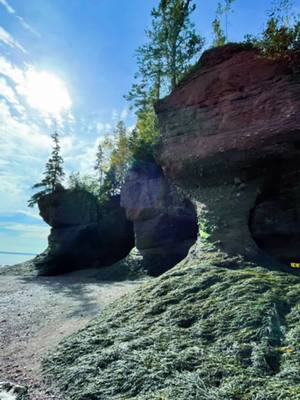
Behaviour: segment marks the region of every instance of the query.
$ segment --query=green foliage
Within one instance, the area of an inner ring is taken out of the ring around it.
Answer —
[[[196,5],[190,0],[161,0],[157,9],[152,11],[153,18],[158,19],[162,32],[161,37],[164,55],[165,73],[172,90],[189,68],[194,57],[199,54],[205,41],[196,32],[195,26],[190,19],[191,14],[195,11]]]
[[[79,191],[85,191],[90,193],[97,197],[99,197],[99,192],[100,188],[98,179],[95,177],[91,175],[85,174],[87,175],[82,175],[81,176],[79,172],[75,173],[74,172],[70,174],[68,181],[68,187],[70,190]]]
[[[153,18],[151,29],[146,30],[146,34],[148,42],[141,46],[136,51],[136,59],[138,70],[134,77],[136,81],[129,92],[125,97],[128,101],[132,103],[132,107],[139,111],[142,111],[155,102],[159,100],[165,84],[164,55],[164,48],[162,40],[162,31],[158,21]]]
[[[62,181],[65,175],[63,168],[63,159],[60,152],[59,134],[55,131],[51,136],[53,143],[51,156],[46,164],[45,172],[43,173],[44,177],[39,183],[33,185],[32,189],[44,188],[44,189],[35,194],[29,199],[28,204],[29,207],[33,207],[38,201],[42,197],[49,193],[52,193],[62,188]]]
[[[100,202],[105,202],[115,195],[119,193],[131,161],[131,153],[129,145],[129,136],[127,130],[123,121],[119,121],[117,124],[112,136],[105,137],[98,145],[94,169],[98,175],[96,176],[86,175],[82,176],[78,173],[71,174],[69,178],[69,189],[84,190],[91,193],[97,197]]]
[[[296,50],[300,48],[300,24],[299,17],[294,15],[292,12],[293,7],[293,2],[289,0],[279,0],[274,5],[272,9],[268,14],[268,18],[266,26],[262,33],[259,37],[246,36],[246,41],[253,43],[257,47],[261,49],[264,54],[272,58],[281,57],[289,57],[291,51]]]
[[[136,54],[138,71],[135,77],[138,83],[134,83],[130,92],[126,97],[138,112],[145,110],[176,86],[179,81],[189,68],[194,57],[198,55],[203,45],[204,41],[196,31],[194,24],[190,21],[190,16],[194,11],[196,7],[191,0],[161,0],[157,8],[152,9],[152,19],[151,28],[145,31],[148,41],[137,49]]]
[[[275,57],[287,55],[289,51],[299,48],[300,42],[300,21],[295,22],[294,26],[282,25],[280,21],[277,17],[273,17],[268,20],[266,29],[263,31],[262,38],[259,44],[262,49],[267,56]]]
[[[137,121],[136,125],[129,138],[129,147],[131,154],[132,160],[140,160],[149,161],[153,160],[153,151],[159,137],[158,121],[153,107],[151,106],[146,109],[138,113],[137,117]]]
[[[136,52],[138,71],[135,76],[136,80],[126,98],[136,110],[137,122],[135,127],[128,139],[129,157],[132,161],[136,159],[146,160],[153,159],[153,150],[159,136],[158,125],[153,106],[161,97],[173,89],[190,68],[192,62],[202,48],[204,41],[196,31],[195,27],[190,18],[196,7],[191,0],[160,0],[158,7],[152,10],[152,17],[151,28],[146,30],[147,42],[138,48]],[[121,153],[118,149],[117,154]]]
[[[213,27],[214,36],[213,47],[217,47],[225,45],[226,41],[226,39],[223,29],[222,31],[221,20],[216,17],[213,21],[212,25]]]
[[[224,3],[218,3],[215,19],[214,19],[212,24],[214,36],[213,47],[217,47],[225,45],[228,40],[228,16],[229,14],[232,10],[232,5],[235,0],[224,0]],[[225,19],[225,33],[222,25],[222,21],[224,17]]]
[[[131,156],[130,154],[128,134],[127,133],[126,127],[123,121],[119,121],[116,126],[114,134],[115,138],[114,147],[111,153],[110,162],[110,167],[109,169],[113,171],[114,176],[118,186],[120,187],[124,181],[126,173],[128,169]]]

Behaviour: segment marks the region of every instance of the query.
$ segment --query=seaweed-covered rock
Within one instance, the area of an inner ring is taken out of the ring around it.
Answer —
[[[191,245],[195,242],[198,232],[196,213],[193,204],[187,199],[182,196],[178,191],[163,175],[160,167],[151,162],[139,161],[131,168],[121,191],[121,204],[126,210],[127,218],[133,222],[135,237],[135,245],[140,252],[144,259],[144,266],[151,275],[157,276],[174,266],[186,256]]]
[[[295,180],[290,181],[293,187],[297,187],[297,171],[300,171],[300,81],[286,59],[270,59],[263,56],[255,49],[244,45],[228,45],[205,53],[194,71],[167,97],[157,104],[156,109],[159,120],[162,138],[157,154],[157,158],[167,176],[185,189],[197,206],[202,237],[226,253],[233,255],[239,254],[255,261],[265,258],[249,230],[249,222],[251,211],[257,203],[258,196],[264,191],[269,181],[276,179],[275,172],[279,181],[286,172],[289,165],[289,174],[294,176]],[[295,254],[285,258],[288,270]],[[299,189],[294,199],[294,209],[299,195]]]
[[[134,245],[134,237],[132,223],[126,219],[125,211],[121,208],[119,196],[114,197],[106,204],[101,207],[95,197],[87,192],[79,191],[65,191],[44,196],[38,203],[41,215],[52,227],[48,240],[49,245],[47,251],[36,258],[35,262],[40,275],[54,275],[80,269],[110,265],[123,258],[128,254]]]
[[[64,340],[45,362],[44,373],[57,385],[67,398],[74,400],[84,400],[88,399],[165,400],[207,399],[216,400],[279,400],[294,400],[300,398],[299,366],[300,362],[299,344],[300,326],[300,281],[299,277],[242,263],[239,269],[230,270],[230,260],[211,253],[211,258],[201,262],[196,258],[188,257],[168,272],[118,300],[87,327],[71,337]]]

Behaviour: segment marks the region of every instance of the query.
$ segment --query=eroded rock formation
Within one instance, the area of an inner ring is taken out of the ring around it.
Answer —
[[[196,239],[198,230],[195,210],[193,204],[188,200],[182,197],[173,185],[170,184],[163,175],[160,167],[153,163],[140,161],[135,164],[130,171],[121,192],[121,204],[126,210],[126,214],[128,219],[133,222],[135,237],[135,246],[140,252],[143,258],[143,268],[147,270],[150,274],[155,276],[159,275],[175,265],[187,255],[189,249]]]
[[[291,400],[300,398],[299,366],[300,308],[300,277],[268,268],[273,265],[257,244],[265,248],[270,234],[299,235],[299,219],[299,136],[300,86],[290,66],[284,61],[268,60],[247,47],[231,45],[206,53],[197,67],[177,89],[156,107],[161,126],[162,140],[157,156],[167,175],[177,182],[197,207],[201,237],[191,248],[187,257],[160,277],[145,284],[136,291],[114,303],[113,309],[107,309],[85,329],[61,343],[44,364],[44,373],[70,397],[79,400],[90,398],[149,400],[155,395],[159,398],[180,400],[193,399],[248,399]],[[289,261],[298,257],[299,246],[293,246],[286,254],[286,269],[290,270]],[[268,251],[283,261],[275,247],[270,240]],[[138,218],[141,212],[131,207],[132,217]],[[141,197],[146,205],[147,195]]]
[[[111,201],[101,208],[96,197],[84,191],[72,191],[66,190],[45,196],[38,203],[40,214],[51,227],[51,232],[48,239],[49,245],[45,253],[39,256],[35,262],[40,274],[47,275],[52,275],[80,269],[110,265],[126,256],[134,245],[134,239],[132,223],[126,219],[125,211],[120,206],[120,198],[116,195]]]
[[[124,266],[127,262],[136,266],[132,268],[146,271],[151,275],[157,276],[174,266],[187,255],[189,249],[196,239],[197,235],[197,219],[193,204],[179,194],[175,187],[169,184],[162,174],[161,168],[153,163],[145,162],[136,162],[135,166],[131,169],[122,190],[122,200],[120,205],[120,196],[116,196],[104,205],[100,205],[97,199],[91,194],[85,191],[61,190],[43,197],[38,202],[41,217],[52,227],[48,240],[49,245],[46,251],[35,259],[35,263],[41,275],[52,275],[80,269],[112,265],[127,256],[134,245],[139,252],[134,251],[123,262]]]
[[[266,187],[271,179],[283,183],[289,176],[289,184],[276,189],[285,200],[289,197],[291,201],[289,217],[297,224],[297,228],[289,225],[289,234],[299,230],[298,203],[299,196],[298,181],[300,163],[300,82],[291,65],[284,59],[277,60],[264,57],[255,49],[244,45],[228,45],[222,48],[212,50],[205,53],[192,73],[166,98],[157,104],[156,111],[159,119],[162,138],[157,157],[166,175],[178,183],[189,195],[197,206],[200,229],[203,239],[229,255],[240,255],[253,260],[262,259],[264,254],[255,241],[249,228],[249,219],[251,224],[251,230],[258,233],[264,224],[259,216],[259,210],[253,212],[253,208],[259,205],[259,195],[266,192]],[[285,254],[284,261],[289,265],[295,258],[299,259],[299,239],[291,254]],[[279,200],[275,193],[274,201]]]

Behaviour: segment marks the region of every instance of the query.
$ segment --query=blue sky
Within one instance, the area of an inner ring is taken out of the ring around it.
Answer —
[[[36,209],[28,209],[26,203],[31,194],[30,186],[39,180],[50,151],[49,134],[53,131],[55,121],[62,135],[63,154],[67,171],[88,172],[92,170],[96,146],[100,138],[109,133],[117,120],[122,117],[130,128],[134,123],[134,118],[123,96],[130,88],[135,70],[134,50],[145,41],[144,29],[150,24],[150,9],[158,4],[157,0],[0,0],[0,250],[37,253],[43,250],[46,246],[49,227],[41,221]],[[230,18],[229,39],[235,41],[242,39],[245,33],[257,34],[262,28],[272,0],[236,0],[233,13]],[[206,39],[207,47],[211,40],[211,26],[218,0],[196,0],[197,9],[193,17],[198,30]],[[41,96],[48,96],[57,86],[59,109],[51,108],[48,99],[44,108]],[[300,0],[295,2],[296,10],[300,10]]]

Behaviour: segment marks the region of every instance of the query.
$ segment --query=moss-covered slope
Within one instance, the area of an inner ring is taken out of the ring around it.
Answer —
[[[108,400],[112,399],[143,400],[185,400],[189,399],[210,400],[259,400],[300,399],[300,279],[294,276],[249,265],[233,270],[220,266],[187,258],[174,269],[119,300],[107,309],[85,329],[67,339],[47,359],[44,366],[45,374],[53,380],[68,397],[74,400]]]

